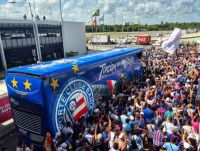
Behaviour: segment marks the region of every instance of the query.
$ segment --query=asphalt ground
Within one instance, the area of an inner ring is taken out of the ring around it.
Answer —
[[[16,147],[18,140],[14,125],[14,124],[12,121],[11,123],[6,125],[0,124],[0,149],[4,147],[6,147],[10,150],[8,151],[15,151],[16,149]]]

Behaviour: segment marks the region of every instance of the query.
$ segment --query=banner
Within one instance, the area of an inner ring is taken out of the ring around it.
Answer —
[[[7,96],[0,98],[0,124],[12,118],[11,107],[10,106],[9,97]]]
[[[182,30],[178,28],[175,28],[173,32],[169,38],[169,39],[163,42],[162,45],[162,50],[170,54],[173,54],[175,52],[178,47],[178,45],[182,35],[183,35]]]

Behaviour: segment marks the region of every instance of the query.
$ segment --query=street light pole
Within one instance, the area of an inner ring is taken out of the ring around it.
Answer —
[[[123,13],[122,15],[122,29],[121,33],[122,31],[121,36],[121,41],[123,38]]]
[[[138,33],[140,30],[140,14],[139,14],[138,27]]]
[[[61,0],[59,0],[60,9],[60,13],[61,21],[63,21],[62,8]]]
[[[122,16],[122,34],[123,32],[123,14]]]
[[[7,71],[7,66],[6,62],[5,55],[2,42],[1,35],[0,33],[0,54],[2,61],[5,71]]]
[[[63,27],[63,19],[62,6],[62,2],[63,1],[59,0],[60,12],[61,25],[61,29],[62,39],[63,41],[63,34],[64,36]],[[63,50],[64,52],[64,58],[68,57],[67,56],[65,52],[65,50]],[[64,42],[63,44],[63,49],[64,47]]]
[[[14,2],[8,2],[14,4],[20,3],[18,4],[28,4],[29,6],[30,11],[32,20],[33,24],[32,22],[33,26],[33,30],[36,44],[37,54],[38,58],[38,62],[41,62],[42,60],[41,50],[39,37],[37,24],[35,20],[35,17],[37,16],[34,17],[32,9],[31,4],[30,2],[26,3],[27,2],[18,2],[12,1]],[[34,13],[36,14],[36,12]]]
[[[33,0],[34,13],[35,19],[36,17],[37,13],[36,15],[36,10],[35,1]],[[30,2],[29,3],[30,5]]]
[[[115,20],[115,14],[116,16],[115,11],[114,9],[114,33],[116,29]]]

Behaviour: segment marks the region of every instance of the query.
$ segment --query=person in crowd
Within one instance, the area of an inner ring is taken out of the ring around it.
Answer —
[[[165,140],[165,136],[163,132],[163,126],[160,126],[158,130],[154,131],[153,140],[153,146],[154,150],[160,150],[162,147],[163,143]]]
[[[166,151],[179,151],[179,145],[178,147],[175,143],[175,138],[172,137],[170,142],[165,142],[163,146],[164,149],[166,149]]]
[[[10,150],[6,147],[4,147],[0,149],[0,151],[8,151]]]
[[[153,148],[153,137],[155,130],[155,126],[153,118],[150,122],[150,124],[149,122],[146,126],[147,135],[148,147],[151,151]]]
[[[19,141],[16,148],[16,151],[23,151],[25,146],[24,147],[24,143],[20,141]]]

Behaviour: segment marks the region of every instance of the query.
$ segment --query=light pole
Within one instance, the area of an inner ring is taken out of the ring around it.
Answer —
[[[63,23],[64,25],[63,19],[62,6],[62,0],[59,0],[60,12],[61,25],[61,29],[62,39],[63,40],[64,33],[63,30]],[[65,50],[63,50],[64,52],[64,58],[68,57],[67,56],[65,52]],[[63,43],[63,49],[64,47],[64,41]]]
[[[115,8],[113,13],[112,13],[114,25],[114,33],[115,31],[116,26],[115,28],[116,22],[116,11]]]
[[[122,29],[121,40],[123,39],[123,13],[122,16]]]
[[[138,33],[140,30],[140,14],[139,14],[138,27]]]
[[[122,34],[123,32],[123,21],[124,23],[123,18],[123,13],[122,16]]]
[[[5,55],[2,42],[1,37],[1,33],[0,36],[0,54],[2,61],[3,66],[5,70],[6,72],[7,70],[7,66],[6,62]]]
[[[61,21],[63,21],[62,9],[62,5],[61,0],[59,0],[60,9],[60,13]]]
[[[33,24],[33,29],[36,45],[37,54],[38,58],[38,62],[41,62],[42,60],[41,50],[39,37],[37,24],[35,18],[37,16],[34,16],[32,10],[30,2],[19,2],[13,1],[8,3],[17,4],[25,4],[29,5],[29,7],[30,11]],[[36,12],[35,13],[36,15]]]

